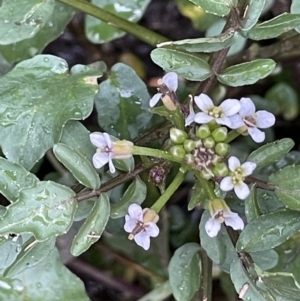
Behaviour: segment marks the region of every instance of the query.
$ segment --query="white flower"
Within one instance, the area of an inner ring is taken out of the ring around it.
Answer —
[[[241,104],[241,108],[237,114],[231,117],[232,128],[237,129],[242,127],[246,127],[243,131],[248,131],[249,134],[255,142],[259,143],[264,141],[265,137],[265,133],[259,130],[258,128],[268,128],[274,125],[275,121],[275,117],[272,113],[262,110],[255,112],[255,106],[253,102],[250,98],[241,98],[240,102]]]
[[[237,213],[232,212],[223,199],[215,199],[209,203],[209,209],[211,216],[205,225],[205,229],[209,237],[216,237],[221,228],[221,223],[225,223],[226,225],[231,227],[235,230],[241,230],[244,228],[244,224],[243,220],[239,217]]]
[[[204,124],[214,120],[219,124],[224,125],[231,127],[231,121],[230,117],[237,113],[240,109],[241,106],[238,100],[234,99],[228,99],[222,102],[219,106],[215,106],[211,98],[207,95],[202,93],[198,96],[195,96],[194,99],[197,105],[202,112],[197,113],[195,116],[195,122],[200,124]]]
[[[194,123],[195,117],[195,113],[193,107],[193,99],[191,95],[188,96],[190,96],[189,111],[189,115],[187,117],[185,121],[185,126],[189,126],[193,121]]]
[[[252,162],[246,162],[241,165],[237,157],[231,156],[228,161],[228,165],[230,172],[231,170],[231,175],[224,178],[222,180],[220,184],[220,189],[224,191],[229,191],[233,189],[238,197],[242,200],[246,199],[250,193],[250,191],[248,187],[244,182],[245,177],[249,175],[253,172],[256,167],[256,164]]]
[[[90,140],[93,145],[97,147],[97,151],[93,157],[93,164],[96,169],[103,167],[105,164],[109,163],[109,169],[111,173],[115,173],[115,168],[112,160],[113,158],[120,159],[125,159],[130,157],[132,153],[133,143],[129,141],[125,140],[116,141],[112,141],[109,135],[106,133],[95,132],[95,133],[90,134]]]
[[[131,204],[128,209],[129,214],[125,216],[125,221],[124,230],[130,233],[128,239],[134,239],[137,244],[142,247],[146,250],[148,250],[150,246],[150,237],[154,237],[158,236],[159,232],[159,228],[156,224],[158,220],[158,215],[152,210],[147,208],[143,209],[139,205],[135,204]]]
[[[174,72],[169,72],[160,80],[158,82],[159,85],[165,85],[168,90],[174,92],[177,90],[178,86],[178,75]],[[158,102],[164,95],[164,93],[157,93],[151,98],[149,103],[150,107],[154,107]]]

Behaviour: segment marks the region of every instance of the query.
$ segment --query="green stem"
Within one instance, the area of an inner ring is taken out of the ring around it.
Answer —
[[[201,289],[200,291],[201,295],[200,300],[212,301],[212,262],[210,258],[208,256],[205,250],[201,248],[200,255],[201,253],[202,270],[201,285]]]
[[[233,130],[229,132],[226,139],[224,139],[226,140],[222,142],[227,143],[228,143],[230,142],[239,136],[240,136],[240,132],[239,134],[236,130]]]
[[[168,186],[163,195],[161,195],[159,199],[152,205],[151,209],[158,213],[163,207],[170,198],[176,191],[182,182],[184,181],[186,173],[186,170],[182,170],[182,168],[181,167],[179,171],[177,174],[169,186]]]
[[[85,13],[116,27],[117,28],[135,36],[142,41],[153,46],[169,40],[165,37],[160,35],[139,25],[132,22],[128,21],[109,12],[104,10],[97,6],[82,0],[56,0],[60,2],[68,5]]]
[[[132,154],[135,155],[148,156],[155,157],[160,159],[164,159],[170,161],[181,163],[183,161],[175,158],[167,151],[156,149],[155,149],[144,147],[136,146],[136,144],[133,148]]]
[[[216,199],[217,197],[213,189],[210,185],[210,184],[207,179],[202,178],[199,172],[195,172],[195,174],[202,187],[205,191],[210,201],[211,200]]]

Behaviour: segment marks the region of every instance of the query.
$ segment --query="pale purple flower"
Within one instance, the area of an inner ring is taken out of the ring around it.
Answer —
[[[235,115],[240,110],[241,106],[239,101],[235,99],[228,99],[223,101],[219,106],[215,106],[213,102],[209,96],[203,93],[198,96],[195,96],[194,99],[197,105],[202,112],[197,113],[195,116],[195,122],[201,124],[205,124],[211,121],[215,120],[217,124],[225,125],[231,128],[231,116]]]
[[[148,250],[150,246],[150,237],[156,237],[159,233],[159,229],[156,223],[158,220],[158,215],[152,210],[147,208],[143,209],[139,205],[135,204],[131,204],[128,209],[129,214],[125,216],[125,221],[124,230],[130,233],[128,239],[134,239],[137,244],[146,250]]]
[[[262,110],[256,112],[255,106],[253,102],[250,98],[241,98],[240,103],[241,103],[241,107],[238,113],[231,117],[232,128],[235,129],[246,127],[245,131],[247,130],[249,134],[255,142],[259,143],[265,141],[265,133],[258,129],[260,128],[265,129],[263,128],[268,128],[274,125],[275,121],[275,117],[272,113]]]
[[[174,72],[169,72],[160,80],[159,81],[159,85],[165,85],[168,90],[174,92],[177,90],[178,86],[178,75]],[[164,94],[160,92],[158,93],[157,93],[151,98],[149,103],[150,107],[154,107],[158,102],[164,95]]]
[[[208,220],[205,225],[205,229],[209,237],[216,237],[221,228],[221,223],[225,223],[226,225],[231,227],[235,230],[243,230],[244,226],[244,223],[237,213],[232,212],[223,199],[215,199],[209,203],[209,209],[211,216]]]
[[[228,161],[228,165],[230,172],[231,170],[231,175],[224,178],[222,180],[220,184],[220,189],[224,191],[229,191],[233,189],[238,197],[242,200],[246,199],[250,193],[250,191],[248,187],[244,182],[246,176],[251,175],[255,168],[256,168],[256,164],[252,162],[246,162],[241,165],[239,159],[233,156],[231,156]]]
[[[113,141],[107,133],[94,132],[90,134],[90,140],[93,145],[97,147],[97,151],[94,155],[92,161],[93,159],[93,164],[96,169],[100,168],[104,166],[104,165],[108,163],[110,172],[113,173],[115,172],[115,167],[112,160],[113,158],[120,159],[125,159],[131,157],[132,151],[133,143],[125,140]]]

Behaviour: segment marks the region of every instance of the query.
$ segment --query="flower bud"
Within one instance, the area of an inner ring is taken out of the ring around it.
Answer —
[[[215,147],[215,152],[219,155],[223,157],[227,155],[230,149],[229,144],[224,143],[220,142],[221,143],[217,143]]]
[[[190,153],[192,151],[196,148],[196,144],[194,140],[188,139],[186,140],[185,140],[183,144],[184,148],[186,151],[186,152]]]
[[[213,165],[217,165],[215,164],[222,162],[222,157],[216,154],[215,153],[212,157],[211,161]]]
[[[197,137],[202,139],[206,138],[210,136],[210,130],[208,126],[209,125],[204,124],[200,126],[196,131],[196,135]]]
[[[164,182],[166,177],[166,171],[163,167],[159,166],[154,166],[149,172],[149,180],[150,180],[157,185],[158,184],[160,184]]]
[[[195,148],[199,148],[203,146],[202,140],[196,140],[195,143]]]
[[[188,137],[186,132],[182,131],[182,130],[175,128],[171,128],[170,131],[170,139],[176,144],[182,144],[187,138]]]
[[[227,135],[228,131],[226,127],[222,127],[218,128],[214,130],[213,131],[211,135],[212,137],[215,141],[216,142],[220,142],[224,141],[227,137]]]
[[[189,165],[194,164],[194,156],[191,154],[187,154],[184,159],[185,163]]]
[[[212,170],[215,176],[219,177],[223,177],[227,176],[229,171],[227,165],[223,162],[221,163],[219,163],[215,164]]]
[[[206,148],[210,149],[214,147],[215,146],[215,142],[213,138],[212,137],[208,137],[203,140],[203,144]]]
[[[169,151],[174,158],[177,159],[182,160],[186,154],[184,149],[182,145],[175,145],[177,146],[172,146]]]
[[[208,168],[207,170],[204,169],[200,171],[201,177],[207,180],[211,179],[213,175],[212,170],[211,172]]]

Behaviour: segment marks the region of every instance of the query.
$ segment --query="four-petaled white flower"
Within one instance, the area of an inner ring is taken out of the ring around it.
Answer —
[[[262,110],[255,112],[255,106],[253,102],[250,98],[241,98],[240,103],[241,103],[241,107],[238,113],[231,118],[232,128],[236,129],[241,128],[241,131],[245,132],[247,131],[254,141],[258,143],[265,141],[265,133],[259,130],[258,128],[268,128],[274,125],[275,121],[275,117],[272,113]]]
[[[124,159],[129,158],[132,154],[133,143],[126,140],[112,141],[110,137],[107,133],[93,132],[95,133],[90,134],[90,140],[93,145],[97,147],[97,151],[93,157],[93,164],[95,168],[102,168],[105,164],[109,163],[109,169],[111,173],[115,173],[115,167],[112,161],[113,158],[118,159]]]
[[[222,102],[219,106],[215,106],[213,102],[209,96],[203,93],[198,96],[195,96],[194,99],[197,105],[202,112],[197,113],[195,116],[195,122],[200,124],[204,124],[214,120],[219,124],[228,126],[230,129],[231,125],[231,116],[237,114],[241,107],[239,101],[235,99],[228,99]]]
[[[159,85],[165,85],[169,91],[175,92],[177,90],[178,86],[178,75],[174,72],[169,72],[161,79],[158,82]],[[157,93],[151,98],[149,103],[150,107],[154,107],[158,102],[164,95],[165,94],[158,92],[160,93]]]
[[[205,229],[209,237],[216,237],[221,228],[221,223],[225,223],[226,225],[231,227],[235,230],[243,230],[244,226],[244,223],[237,213],[232,212],[223,199],[215,199],[209,203],[209,209],[211,216],[205,225]]]
[[[156,224],[159,218],[157,214],[152,210],[147,208],[143,209],[139,205],[135,204],[131,204],[128,209],[129,214],[125,216],[125,221],[124,230],[130,233],[129,238],[130,240],[134,239],[137,244],[142,247],[146,250],[148,250],[150,246],[150,237],[154,237],[158,236],[159,232],[159,228]]]
[[[250,191],[248,187],[244,182],[245,177],[249,175],[253,172],[256,167],[256,164],[252,162],[246,162],[241,165],[239,159],[233,156],[231,156],[228,161],[228,165],[230,172],[231,170],[231,175],[224,178],[222,180],[220,184],[220,189],[224,191],[229,191],[233,189],[238,197],[242,200],[246,199],[250,193]]]

